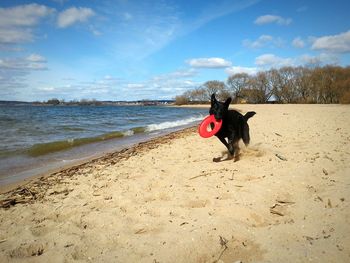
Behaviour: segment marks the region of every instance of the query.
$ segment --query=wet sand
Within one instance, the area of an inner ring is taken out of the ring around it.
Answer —
[[[254,110],[258,114],[249,120],[251,135],[250,147],[241,146],[241,159],[236,162],[229,160],[217,163],[212,158],[226,156],[226,149],[217,138],[201,139],[195,127],[163,136],[47,176],[35,179],[11,191],[0,195],[0,262],[234,262],[350,262],[350,107],[346,105],[237,105],[242,112]]]

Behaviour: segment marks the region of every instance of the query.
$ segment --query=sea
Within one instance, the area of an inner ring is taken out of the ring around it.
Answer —
[[[208,113],[207,109],[186,108],[163,106],[34,106],[30,105],[18,106],[7,106],[0,106],[0,186],[11,184],[36,175],[42,174],[108,153],[117,151],[143,141],[178,130],[198,124]]]

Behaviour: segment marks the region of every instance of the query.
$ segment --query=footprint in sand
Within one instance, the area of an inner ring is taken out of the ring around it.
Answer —
[[[268,225],[263,216],[261,216],[255,213],[250,213],[250,217],[252,220],[253,221],[252,224],[253,227],[263,227]]]
[[[35,236],[41,236],[46,235],[49,231],[50,233],[50,228],[48,227],[44,224],[39,224],[41,225],[37,225],[30,228],[31,233]]]
[[[206,206],[206,205],[210,203],[210,201],[208,200],[191,200],[187,202],[184,206],[184,207],[195,208],[202,208]]]
[[[43,254],[45,250],[46,247],[47,246],[41,243],[33,243],[31,244],[21,244],[21,245],[10,252],[9,255],[12,258],[22,258],[35,256],[39,256]]]

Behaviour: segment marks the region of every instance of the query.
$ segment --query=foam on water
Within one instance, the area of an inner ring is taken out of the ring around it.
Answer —
[[[173,128],[186,125],[199,121],[203,119],[203,116],[199,116],[201,117],[191,117],[186,119],[174,121],[170,121],[164,122],[157,124],[151,124],[146,127],[146,131],[150,132],[153,131],[162,130],[166,129]]]

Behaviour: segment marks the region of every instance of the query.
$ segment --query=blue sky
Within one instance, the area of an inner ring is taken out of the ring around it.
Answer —
[[[261,70],[286,66],[313,65],[321,65],[331,64],[345,66],[350,65],[350,21],[348,13],[350,9],[350,1],[344,0],[312,0],[308,1],[254,0],[179,1],[99,0],[84,1],[62,0],[40,1],[1,0],[0,5],[0,99],[29,101],[56,98],[68,100],[77,99],[119,100],[158,99],[171,99],[189,89],[197,87],[209,80],[217,80],[226,81],[231,74],[242,72],[253,74]]]

